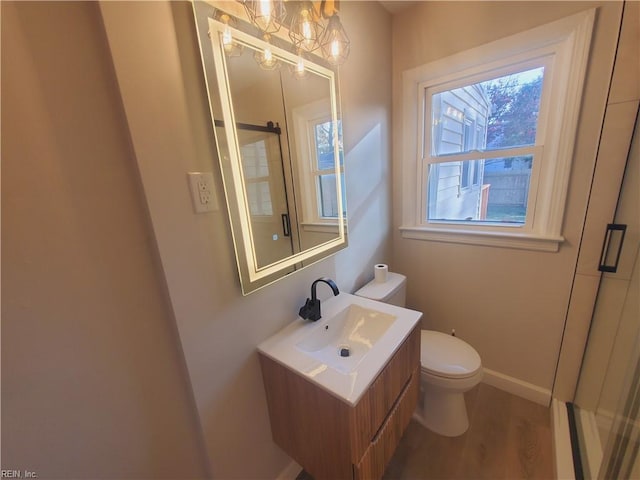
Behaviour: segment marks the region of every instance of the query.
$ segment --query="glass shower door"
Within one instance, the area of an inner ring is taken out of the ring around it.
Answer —
[[[639,279],[640,227],[640,198],[638,190],[640,183],[640,152],[639,125],[636,121],[636,128],[629,155],[616,211],[615,225],[626,225],[626,232],[617,227],[611,228],[608,248],[603,253],[603,263],[610,266],[617,264],[616,268],[602,268],[603,273],[594,310],[589,336],[574,402],[574,415],[579,444],[582,472],[576,471],[578,478],[581,472],[584,478],[640,478],[640,466],[638,453],[640,446],[640,287]]]

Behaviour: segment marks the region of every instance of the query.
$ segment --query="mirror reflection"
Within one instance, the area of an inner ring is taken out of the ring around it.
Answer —
[[[281,127],[273,125],[273,122],[267,122],[266,126],[236,123],[243,173],[247,196],[257,267],[261,268],[294,254],[290,222],[290,215],[284,171],[284,161],[281,138]]]
[[[248,293],[283,276],[329,255],[346,246],[344,175],[342,145],[342,125],[338,117],[335,75],[333,71],[244,32],[217,21],[209,13],[207,42],[201,40],[217,146],[222,170],[243,292]],[[209,42],[213,59],[208,59],[203,46]]]

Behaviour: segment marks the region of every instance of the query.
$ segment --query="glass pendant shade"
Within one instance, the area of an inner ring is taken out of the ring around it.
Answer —
[[[231,57],[241,56],[244,46],[238,43],[233,39],[230,27],[236,27],[236,20],[225,13],[219,14],[219,20],[226,25],[221,35],[222,44],[226,55]]]
[[[289,64],[289,69],[292,75],[297,79],[302,79],[307,77],[307,71],[304,63],[304,59],[302,51],[297,51],[298,58],[296,64]]]
[[[256,50],[254,53],[254,58],[261,68],[265,70],[273,70],[279,67],[280,63],[278,59],[273,54],[270,45],[261,50]],[[264,41],[269,42],[269,35],[264,35]]]
[[[323,33],[323,28],[319,21],[319,17],[316,13],[311,1],[302,1],[296,8],[291,20],[289,28],[289,36],[294,46],[297,50],[301,50],[311,52],[315,50],[319,47],[321,38]]]
[[[278,32],[285,20],[286,12],[283,0],[245,0],[244,5],[246,11],[252,23],[264,33],[271,34]]]
[[[325,31],[320,44],[324,58],[334,65],[339,65],[344,63],[348,57],[350,48],[350,41],[339,19],[337,14],[330,17]]]

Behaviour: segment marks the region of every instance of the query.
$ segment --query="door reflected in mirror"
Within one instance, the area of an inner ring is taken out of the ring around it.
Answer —
[[[335,73],[330,69],[293,54],[277,46],[215,20],[209,3],[197,2],[195,8],[216,141],[227,201],[243,293],[248,293],[346,247],[346,217],[342,139],[342,126],[338,111]],[[268,70],[260,66],[268,53],[270,64]],[[234,44],[233,55],[227,55],[230,39]],[[203,28],[207,28],[208,36],[202,37]]]
[[[266,130],[254,130],[258,125],[237,124],[237,133],[240,149],[242,169],[246,185],[246,189],[257,267],[260,268],[286,258],[294,253],[290,224],[290,214],[287,196],[281,140],[281,129],[270,122],[268,126],[262,127]]]

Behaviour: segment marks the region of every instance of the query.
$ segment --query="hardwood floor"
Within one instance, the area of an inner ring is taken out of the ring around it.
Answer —
[[[462,436],[451,438],[432,433],[414,420],[410,423],[384,475],[384,480],[399,479],[553,479],[552,447],[549,409],[482,383],[465,395],[470,423],[470,429]]]

